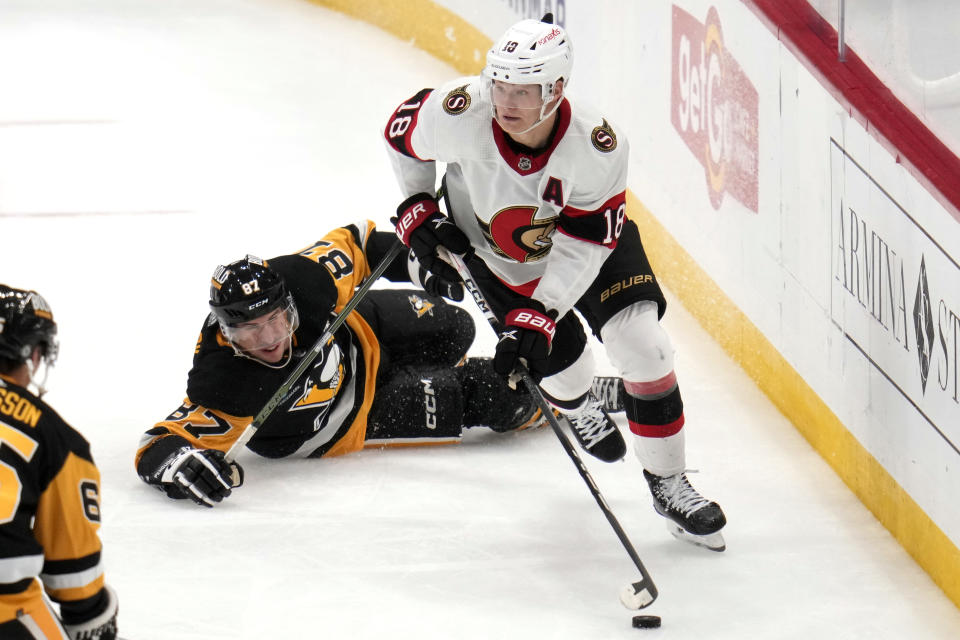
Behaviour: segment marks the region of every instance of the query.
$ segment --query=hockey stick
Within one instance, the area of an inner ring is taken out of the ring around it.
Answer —
[[[556,416],[527,369],[521,364],[516,372],[546,418],[562,446],[576,467],[594,498],[641,575],[641,580],[623,587],[620,593],[620,600],[628,609],[642,609],[653,603],[658,596],[658,590],[638,554],[604,498],[579,454],[562,429]],[[467,289],[495,332],[500,334],[500,324],[472,276],[463,258],[441,248],[441,256],[455,267],[462,278]]]
[[[290,391],[299,378],[310,366],[328,341],[346,320],[348,316],[361,301],[377,279],[383,274],[392,262],[405,248],[402,243],[396,242],[384,256],[365,281],[355,292],[326,330],[274,394],[244,430],[225,455],[227,462],[233,462],[240,451],[279,405],[286,400]]]

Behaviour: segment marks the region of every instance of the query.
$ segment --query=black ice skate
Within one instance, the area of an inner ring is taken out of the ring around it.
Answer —
[[[582,448],[595,457],[605,462],[612,462],[622,459],[626,453],[626,445],[623,437],[615,423],[604,410],[602,403],[591,394],[581,409],[575,412],[564,414],[576,439]]]
[[[511,431],[519,431],[531,429],[538,429],[546,426],[548,422],[542,411],[539,407],[534,407],[533,411],[524,419],[520,422],[519,426],[514,427]]]
[[[668,520],[668,530],[678,539],[715,551],[724,551],[725,542],[720,530],[726,525],[725,516],[719,505],[704,498],[691,485],[683,472],[665,478],[643,471],[653,497],[653,504],[656,511]]]
[[[622,379],[619,377],[598,377],[594,378],[591,388],[591,392],[601,403],[604,410],[609,413],[621,412],[625,410],[624,400],[626,393]]]

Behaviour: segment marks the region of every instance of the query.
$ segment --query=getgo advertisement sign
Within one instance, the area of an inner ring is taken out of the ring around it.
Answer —
[[[754,212],[758,211],[758,92],[725,46],[718,13],[715,7],[710,7],[704,24],[675,5],[672,14],[672,62],[671,119],[674,128],[689,149],[704,167],[711,205],[718,210],[726,193]]]

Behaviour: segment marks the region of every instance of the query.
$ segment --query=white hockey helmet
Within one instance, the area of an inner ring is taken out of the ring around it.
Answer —
[[[488,52],[482,76],[489,86],[493,80],[513,84],[537,84],[541,86],[541,97],[545,105],[552,99],[555,83],[562,78],[565,87],[569,84],[573,61],[572,45],[566,31],[558,25],[553,24],[553,15],[548,13],[540,21],[529,19],[521,21],[510,27]],[[541,120],[559,106],[559,99],[548,113],[541,112]]]

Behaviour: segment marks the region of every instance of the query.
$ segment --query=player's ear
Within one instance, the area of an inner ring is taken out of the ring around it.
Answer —
[[[559,78],[554,84],[553,91],[553,97],[556,99],[560,98],[563,94],[564,88],[564,82],[563,78]]]

